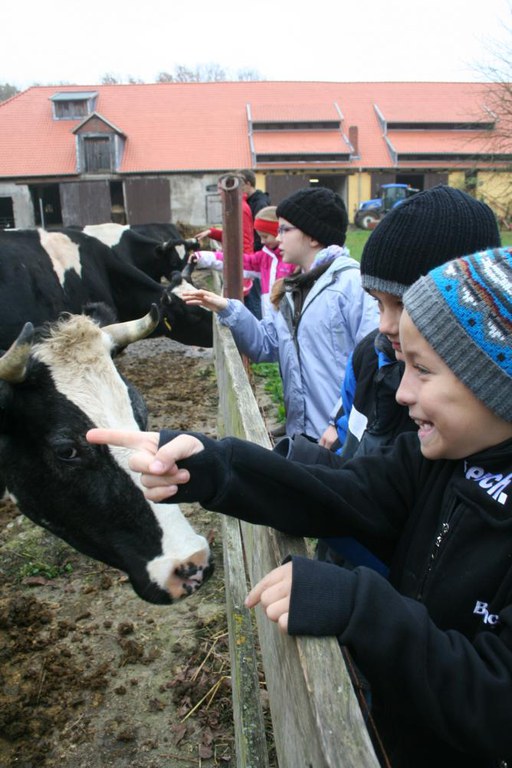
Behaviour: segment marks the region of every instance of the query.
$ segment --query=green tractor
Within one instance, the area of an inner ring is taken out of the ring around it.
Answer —
[[[406,199],[421,191],[406,184],[385,184],[380,187],[381,197],[365,201],[361,203],[355,215],[354,222],[358,227],[367,230],[373,229],[382,218],[393,208],[400,204]]]

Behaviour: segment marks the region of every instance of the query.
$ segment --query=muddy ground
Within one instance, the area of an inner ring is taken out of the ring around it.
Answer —
[[[31,524],[11,502],[2,502],[0,512],[0,768],[164,768],[236,766],[231,707],[229,656],[225,612],[220,519],[194,504],[182,507],[197,530],[210,538],[216,565],[214,576],[196,594],[175,605],[163,607],[146,604],[135,595],[122,573],[78,554],[56,538]],[[214,437],[217,406],[217,393],[212,350],[185,347],[166,339],[140,341],[130,346],[119,361],[120,370],[139,387],[148,404],[151,430],[165,426],[202,431]]]

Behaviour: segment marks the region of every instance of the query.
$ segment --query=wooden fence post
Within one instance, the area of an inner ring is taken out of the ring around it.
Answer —
[[[223,270],[224,288],[224,296],[242,300],[243,296],[242,280],[243,274],[243,240],[242,217],[242,193],[240,180],[237,176],[228,175],[220,177],[218,184],[221,192],[223,215],[223,240],[224,262]]]

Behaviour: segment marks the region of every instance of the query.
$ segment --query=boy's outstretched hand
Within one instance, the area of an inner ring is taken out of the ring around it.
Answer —
[[[201,289],[197,289],[195,290],[183,290],[180,294],[180,298],[188,304],[201,306],[214,312],[218,312],[226,308],[228,303],[227,299],[213,292]]]
[[[205,449],[203,445],[197,438],[187,434],[183,434],[158,449],[159,433],[152,432],[127,431],[95,428],[88,431],[86,435],[88,442],[96,444],[106,444],[128,449],[132,451],[129,461],[130,470],[141,473],[141,482],[145,489],[144,494],[147,499],[155,502],[159,502],[177,493],[178,485],[188,482],[190,475],[188,471],[177,467],[176,462],[189,457]]]
[[[273,570],[257,583],[249,593],[244,604],[249,608],[255,607],[260,602],[268,618],[278,624],[280,630],[286,633],[288,629],[288,621],[292,583],[292,563],[291,561]]]

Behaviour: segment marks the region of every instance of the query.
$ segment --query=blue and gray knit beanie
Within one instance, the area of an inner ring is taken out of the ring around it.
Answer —
[[[361,278],[364,289],[386,292],[400,297],[414,281],[435,267],[448,261],[477,251],[501,246],[501,240],[495,216],[490,207],[461,190],[444,185],[439,185],[411,197],[389,212],[370,235],[363,250],[361,261]]]
[[[498,248],[484,251],[453,260],[432,270],[413,284],[403,295],[404,306],[416,327],[452,371],[473,393],[488,408],[506,421],[512,421],[512,248]]]

